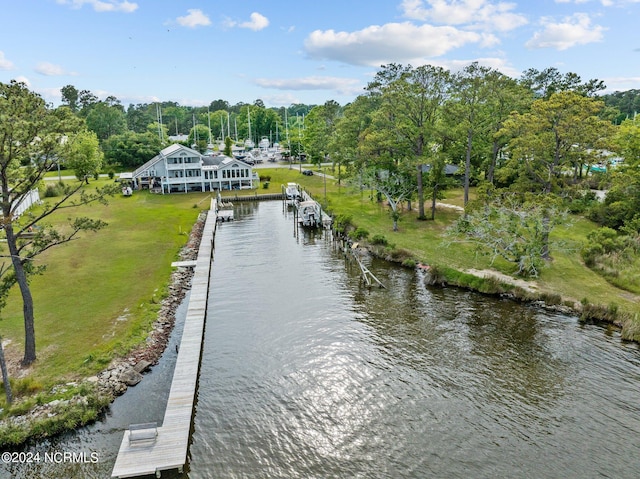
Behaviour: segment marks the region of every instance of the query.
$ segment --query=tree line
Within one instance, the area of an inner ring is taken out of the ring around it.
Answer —
[[[457,165],[464,194],[465,214],[450,232],[454,240],[474,243],[481,252],[516,263],[518,274],[536,276],[551,257],[550,234],[554,226],[563,222],[567,211],[583,213],[598,223],[633,239],[622,243],[638,248],[640,225],[640,180],[639,167],[640,123],[628,111],[636,105],[630,98],[638,93],[598,95],[605,87],[603,82],[595,79],[584,81],[574,73],[561,73],[556,69],[528,70],[517,80],[495,70],[473,63],[456,74],[438,67],[391,64],[382,67],[360,96],[343,108],[332,102],[313,108],[305,120],[304,146],[313,162],[327,160],[344,167],[351,183],[374,190],[390,207],[394,230],[398,228],[402,205],[417,201],[418,218],[425,219],[425,194],[431,199],[431,220],[435,214],[435,204],[442,191],[453,182],[445,165]],[[609,190],[603,203],[595,200],[594,188]],[[469,187],[478,185],[479,199],[470,203]],[[617,108],[619,98],[626,98],[626,113]],[[604,255],[608,253],[606,245],[595,249]]]
[[[222,99],[211,102],[207,107],[189,107],[170,102],[132,105],[125,109],[115,96],[100,100],[93,93],[67,85],[62,90],[62,105],[55,109],[21,83],[0,84],[0,199],[4,245],[0,247],[0,311],[10,289],[18,284],[24,305],[25,337],[24,365],[36,359],[33,304],[28,277],[41,272],[32,259],[46,249],[68,242],[83,232],[99,230],[105,224],[86,218],[73,218],[63,233],[47,225],[45,220],[57,209],[103,200],[110,192],[101,188],[89,194],[84,186],[107,164],[133,169],[151,159],[168,141],[169,132],[189,135],[188,143],[202,150],[211,142],[266,137],[319,164],[327,160],[338,167],[338,181],[346,180],[360,189],[369,188],[388,203],[395,230],[404,208],[417,204],[419,219],[428,219],[425,209],[426,197],[431,201],[430,218],[434,219],[436,202],[451,184],[458,181],[464,188],[465,214],[451,232],[453,240],[473,242],[485,253],[514,262],[522,275],[536,275],[552,256],[550,232],[570,212],[583,213],[606,228],[583,254],[588,265],[605,270],[610,258],[621,251],[637,253],[640,222],[640,123],[634,121],[638,92],[599,96],[605,85],[599,80],[583,81],[578,75],[553,69],[526,71],[518,80],[474,62],[456,74],[435,66],[383,65],[361,95],[345,106],[331,100],[322,105],[293,105],[287,108],[266,108],[262,101],[230,105]],[[61,195],[36,212],[16,218],[11,214],[22,196],[38,186],[47,171],[59,165],[62,159],[76,172],[79,182],[64,186]],[[609,190],[604,202],[596,202],[591,187]],[[469,187],[477,185],[478,201],[470,201]],[[623,160],[618,167],[611,167],[612,157]],[[455,166],[460,176],[450,175]]]

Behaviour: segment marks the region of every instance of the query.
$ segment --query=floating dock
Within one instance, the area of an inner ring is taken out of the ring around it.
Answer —
[[[162,471],[178,469],[181,473],[186,463],[195,396],[199,372],[208,294],[216,224],[216,202],[213,200],[204,228],[194,272],[186,317],[165,414],[162,426],[158,427],[154,424],[131,425],[124,435],[112,473],[112,478],[121,478],[136,477],[155,474],[159,478]]]

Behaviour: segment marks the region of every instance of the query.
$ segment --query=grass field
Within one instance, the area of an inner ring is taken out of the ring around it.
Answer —
[[[142,192],[129,197],[117,196],[110,199],[108,206],[94,205],[71,211],[61,211],[52,219],[52,223],[63,222],[68,215],[82,215],[101,218],[110,225],[95,233],[84,233],[81,238],[50,250],[37,258],[39,262],[48,266],[45,273],[32,279],[31,284],[35,304],[37,359],[29,374],[46,387],[52,382],[90,375],[104,368],[115,355],[122,354],[144,339],[158,309],[158,302],[170,275],[172,262],[186,241],[200,210],[208,206],[208,194],[173,195],[157,195]],[[4,338],[11,340],[6,352],[11,356],[21,355],[23,344],[22,303],[18,290],[14,288],[2,316],[1,329]],[[91,182],[90,188],[108,181]]]

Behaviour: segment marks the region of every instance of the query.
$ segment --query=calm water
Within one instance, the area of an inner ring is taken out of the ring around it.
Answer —
[[[283,213],[281,202],[237,205],[235,222],[222,224],[218,231],[209,308],[188,472],[163,477],[206,478],[640,478],[640,350],[599,327],[578,325],[577,319],[459,290],[425,288],[416,273],[374,261],[369,267],[388,288],[367,290],[359,284],[357,267],[351,267],[322,234],[296,233],[292,218]],[[123,430],[130,422],[161,421],[174,353],[170,346],[168,355],[150,376],[117,401],[103,422],[32,449],[99,451],[100,464],[21,468],[0,469],[0,477],[109,477]]]

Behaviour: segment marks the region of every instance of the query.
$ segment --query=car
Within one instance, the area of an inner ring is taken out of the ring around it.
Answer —
[[[304,170],[303,169],[302,174],[307,176],[311,176],[313,175],[313,171],[309,170]]]

